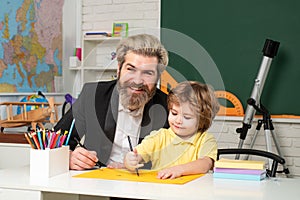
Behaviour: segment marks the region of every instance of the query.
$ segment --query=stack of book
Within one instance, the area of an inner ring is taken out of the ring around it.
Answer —
[[[225,159],[223,158],[215,162],[215,164],[213,176],[215,178],[234,179],[243,180],[254,180],[258,181],[263,180],[266,176],[265,162],[264,161],[244,160],[239,160]]]

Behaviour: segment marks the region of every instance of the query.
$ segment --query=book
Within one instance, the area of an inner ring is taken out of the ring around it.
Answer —
[[[215,167],[218,168],[230,168],[251,169],[264,169],[265,163],[265,161],[247,160],[239,160],[227,159],[223,158],[215,162]]]
[[[94,31],[89,31],[91,32],[86,32],[84,35],[85,38],[98,38],[111,37],[111,33],[104,32]]]
[[[115,37],[127,37],[128,35],[128,23],[124,23],[118,22],[120,23],[113,23],[113,27],[112,36]]]
[[[104,36],[108,36],[108,33],[106,32],[98,32],[94,31],[96,32],[92,31],[94,32],[86,32],[85,35],[88,36],[96,36],[94,35],[98,36],[102,36],[100,35]]]
[[[240,174],[246,174],[255,175],[259,175],[265,172],[267,170],[253,169],[242,169],[226,168],[216,168],[215,166],[214,171],[215,172],[219,173],[223,173]]]
[[[231,179],[242,180],[249,180],[260,181],[266,178],[266,173],[265,171],[261,174],[256,175],[250,174],[240,174],[228,173],[224,173],[214,172],[213,175],[214,178]]]

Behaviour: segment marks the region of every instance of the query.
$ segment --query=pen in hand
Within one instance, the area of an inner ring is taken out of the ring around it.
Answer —
[[[74,139],[80,147],[81,147],[87,150],[87,148],[82,144],[80,142],[75,136]],[[98,160],[95,164],[97,164],[95,165],[99,167],[99,168],[103,166],[104,167],[105,167],[107,166]]]
[[[131,141],[129,134],[127,137],[128,139],[130,150],[133,151],[133,149]],[[138,177],[139,175],[138,168],[135,168],[135,170]]]

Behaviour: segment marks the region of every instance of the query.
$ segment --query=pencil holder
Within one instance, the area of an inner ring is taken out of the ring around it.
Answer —
[[[53,176],[68,172],[69,168],[69,146],[63,146],[59,148],[50,149],[46,148],[45,150],[31,149],[30,152],[30,175],[31,177],[42,178],[49,178]]]

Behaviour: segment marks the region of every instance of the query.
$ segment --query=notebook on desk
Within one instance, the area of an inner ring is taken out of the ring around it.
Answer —
[[[99,168],[101,169],[97,169],[73,176],[73,177],[78,178],[89,178],[102,179],[113,180],[126,181],[147,182],[157,183],[168,184],[184,184],[200,177],[204,175],[205,174],[190,175],[184,176],[174,179],[166,179],[164,180],[156,178],[157,176],[157,171],[147,170],[139,170],[139,176],[135,175],[137,174],[124,169],[119,169]]]

